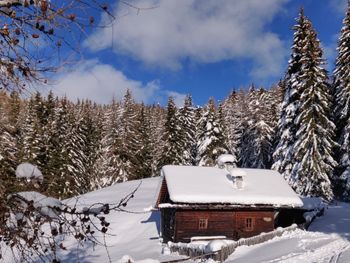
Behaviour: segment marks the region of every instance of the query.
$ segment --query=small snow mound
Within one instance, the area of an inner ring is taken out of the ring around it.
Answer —
[[[166,255],[170,255],[171,253],[171,251],[169,247],[168,246],[164,246],[162,250],[162,254]]]
[[[15,173],[17,178],[22,178],[33,179],[33,178],[37,179],[41,181],[43,180],[43,176],[40,170],[35,166],[29,163],[23,163],[19,165],[18,165]]]
[[[212,240],[214,241],[210,241],[206,246],[205,250],[207,253],[214,252],[220,250],[224,245],[225,247],[226,243],[224,240]]]

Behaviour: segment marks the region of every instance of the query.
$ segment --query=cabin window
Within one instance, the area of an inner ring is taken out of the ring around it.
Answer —
[[[249,218],[245,218],[245,231],[253,231],[254,227],[254,219],[250,217]]]
[[[200,231],[202,229],[207,229],[208,227],[208,219],[202,218],[200,219],[199,220],[199,227]]]

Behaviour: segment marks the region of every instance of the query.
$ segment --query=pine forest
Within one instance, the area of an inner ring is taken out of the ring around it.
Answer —
[[[194,105],[191,95],[187,96],[182,107],[177,107],[173,98],[169,97],[166,107],[159,104],[149,105],[135,102],[132,92],[128,91],[121,101],[112,100],[108,105],[102,105],[86,100],[73,102],[65,97],[56,97],[52,91],[47,96],[37,92],[29,98],[24,98],[16,91],[0,93],[0,180],[7,191],[17,191],[27,188],[27,184],[13,184],[16,166],[21,163],[28,162],[38,166],[44,175],[45,180],[39,191],[55,197],[65,198],[84,193],[120,182],[159,175],[161,167],[165,164],[214,166],[219,155],[226,153],[233,154],[236,167],[274,169],[280,172],[298,194],[305,196],[320,196],[327,201],[336,198],[350,200],[350,48],[350,11],[344,20],[338,43],[336,65],[333,73],[327,72],[322,48],[315,29],[301,9],[295,25],[290,57],[285,75],[272,87],[261,87],[255,84],[243,89],[234,89],[220,102],[210,98],[205,106]]]

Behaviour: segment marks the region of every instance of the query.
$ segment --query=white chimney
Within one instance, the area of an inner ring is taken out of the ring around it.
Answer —
[[[236,160],[234,156],[229,154],[223,154],[218,157],[217,162],[219,168],[224,169],[228,172],[228,176],[229,180],[233,182],[233,187],[236,189],[243,189],[244,185],[244,183],[243,179],[246,174],[242,169],[236,168],[235,167],[235,162]]]
[[[243,176],[234,176],[231,174],[233,178],[233,183],[235,187],[235,188],[239,189],[243,189],[244,184],[243,180]]]
[[[228,170],[229,169],[233,169],[235,165],[236,160],[234,156],[230,154],[223,154],[218,157],[217,162],[219,168]]]

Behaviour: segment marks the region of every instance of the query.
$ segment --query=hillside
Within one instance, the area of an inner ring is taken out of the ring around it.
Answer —
[[[323,217],[316,219],[308,231],[299,230],[262,244],[249,247],[240,247],[226,261],[235,263],[244,262],[256,263],[266,262],[350,262],[350,204],[339,203],[336,205],[330,206]],[[154,203],[159,178],[143,179],[140,188],[127,207],[129,211],[138,213],[112,213],[108,216],[111,223],[111,234],[115,235],[107,238],[108,248],[112,262],[116,262],[125,255],[131,256],[134,260],[153,259],[164,261],[170,257],[161,254],[162,247],[158,240],[159,222],[159,213],[143,212]],[[83,195],[78,201],[84,206],[91,204],[97,201],[114,203],[139,184],[139,181],[131,181],[125,183],[117,184],[113,186]],[[106,250],[102,247],[96,247],[94,251],[83,249],[80,256],[83,262],[107,262]],[[76,249],[66,255],[63,262],[69,262],[76,261]]]
[[[258,245],[247,247],[243,246],[238,248],[226,261],[235,263],[244,262],[256,263],[267,262],[350,262],[350,204],[339,203],[329,207],[324,217],[318,218],[311,226],[309,231],[298,230]],[[159,178],[142,179],[142,183],[134,198],[128,204],[127,208],[130,213],[111,212],[108,216],[108,221],[111,222],[109,235],[106,239],[109,255],[112,262],[119,262],[126,254],[138,261],[148,259],[163,261],[180,257],[175,255],[171,256],[161,254],[162,246],[159,241],[159,212],[145,212],[154,202]],[[129,181],[86,194],[78,198],[79,205],[84,206],[98,202],[104,202],[115,203],[138,185],[141,181]],[[103,246],[92,247],[88,245],[80,248],[71,245],[69,251],[61,257],[62,262],[82,262],[87,263],[108,262],[108,254]],[[76,198],[69,201],[75,202]]]
[[[248,247],[240,247],[236,251],[227,261],[236,263],[245,262],[350,262],[350,204],[340,203],[337,205],[330,206],[326,212],[324,217],[318,218],[311,226],[309,231],[305,231],[299,230],[295,232],[272,240],[264,244]],[[155,212],[151,213],[143,213],[144,209],[149,207],[154,203],[158,182],[158,178],[144,179],[140,188],[133,199],[128,206],[129,211],[142,212],[138,214],[116,213],[110,214],[111,228],[111,232],[117,236],[107,238],[107,242],[112,262],[119,260],[125,255],[130,255],[133,259],[138,260],[150,258],[160,260],[165,260],[165,256],[161,254],[162,248],[158,240],[159,220],[159,214]],[[138,185],[139,181],[132,181],[126,183],[118,184],[98,191],[92,192],[81,197],[80,202],[85,205],[98,201],[109,202],[116,202],[129,191]],[[105,248],[99,247],[92,251],[85,251],[84,258],[89,262],[105,262],[107,258]],[[72,261],[75,256],[73,251],[66,258],[65,262]]]

